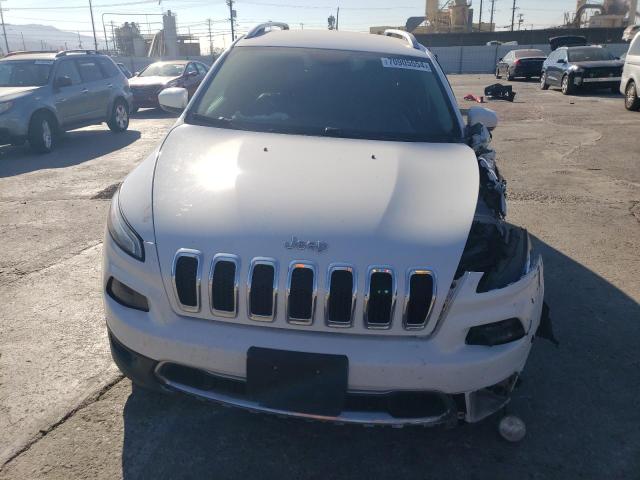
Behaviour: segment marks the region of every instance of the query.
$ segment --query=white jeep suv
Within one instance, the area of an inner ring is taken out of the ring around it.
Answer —
[[[271,23],[259,26],[233,44],[216,63],[187,107],[184,89],[166,89],[159,98],[164,108],[186,108],[156,151],[127,177],[112,202],[104,247],[104,282],[106,318],[115,363],[138,385],[168,391],[178,391],[251,410],[346,423],[374,425],[429,425],[482,419],[505,405],[529,354],[544,309],[542,260],[532,252],[528,232],[505,222],[504,183],[495,166],[488,128],[496,127],[495,113],[473,108],[465,125],[449,84],[435,57],[406,32],[389,31],[384,35],[321,31],[290,31],[286,25]]]

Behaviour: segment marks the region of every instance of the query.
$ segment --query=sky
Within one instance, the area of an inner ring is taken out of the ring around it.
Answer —
[[[328,16],[340,8],[340,29],[367,32],[370,25],[403,25],[408,17],[424,15],[425,0],[235,0],[239,33],[245,32],[254,24],[270,20],[288,22],[292,28],[326,28]],[[190,33],[200,36],[204,51],[208,50],[208,29],[207,20],[211,19],[214,47],[223,48],[230,43],[229,9],[224,0],[92,0],[95,25],[99,41],[104,41],[102,19],[109,25],[112,20],[117,25],[126,21],[139,21],[143,33],[161,28],[161,13],[169,9],[176,14],[179,33]],[[23,24],[40,24],[51,25],[61,30],[75,31],[85,35],[93,35],[88,0],[1,0],[5,23],[16,25]],[[563,24],[564,12],[575,9],[576,0],[517,0],[516,18],[522,13],[526,28],[540,28]],[[510,26],[513,0],[495,0],[495,21],[498,30]],[[491,8],[491,0],[483,0],[483,20],[488,22]],[[474,11],[474,21],[478,21],[481,0],[472,0]]]

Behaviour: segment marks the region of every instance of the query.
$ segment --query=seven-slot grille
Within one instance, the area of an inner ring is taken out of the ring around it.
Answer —
[[[396,273],[392,266],[369,266],[366,276],[362,319],[366,328],[373,330],[383,330],[392,328],[397,294],[397,280]],[[325,276],[324,321],[329,328],[353,328],[357,294],[357,275],[354,267],[347,264],[331,264]],[[273,258],[258,257],[251,261],[248,269],[246,289],[246,301],[247,315],[252,321],[273,322],[277,317],[278,279],[278,262]],[[314,263],[303,261],[293,261],[288,268],[285,304],[287,322],[296,325],[313,325],[316,320],[317,286],[321,279]],[[236,318],[238,314],[239,282],[241,266],[239,257],[231,254],[216,254],[210,264],[208,275],[208,297],[210,311],[214,316]],[[429,320],[436,297],[436,283],[433,271],[427,268],[412,268],[406,272],[402,327],[406,330],[419,330],[425,328]],[[172,273],[173,288],[178,307],[186,312],[201,312],[200,287],[202,268],[202,253],[196,250],[181,249],[175,254]]]

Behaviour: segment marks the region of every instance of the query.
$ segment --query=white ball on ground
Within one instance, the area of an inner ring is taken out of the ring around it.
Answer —
[[[506,440],[510,442],[519,442],[526,436],[526,426],[523,420],[516,416],[512,415],[507,415],[500,420],[498,428],[501,436]]]

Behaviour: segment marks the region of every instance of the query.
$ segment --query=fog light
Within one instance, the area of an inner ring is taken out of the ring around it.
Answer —
[[[147,299],[146,297],[140,294],[126,285],[111,277],[107,284],[107,292],[111,298],[120,304],[126,307],[143,311],[148,313],[149,309]]]
[[[581,85],[583,81],[582,77],[575,77],[574,80],[575,85]]]
[[[471,345],[476,345],[493,346],[500,345],[515,341],[525,336],[524,327],[518,318],[512,318],[507,320],[474,327],[470,329],[466,337],[466,344]]]

